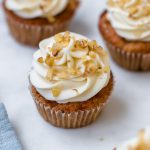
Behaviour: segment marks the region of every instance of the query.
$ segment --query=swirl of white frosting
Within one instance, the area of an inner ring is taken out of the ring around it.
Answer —
[[[75,43],[80,41],[82,45],[83,40],[88,42],[92,42],[92,41],[81,35],[73,33],[68,32],[57,34],[65,37],[65,33],[69,35],[69,42],[58,52],[56,57],[55,48],[52,51],[52,47],[56,44],[56,36],[43,40],[39,45],[41,49],[34,53],[33,65],[33,69],[30,74],[30,79],[31,83],[42,96],[48,100],[55,101],[59,103],[76,102],[80,101],[85,101],[96,95],[100,90],[106,86],[109,80],[110,76],[110,70],[108,56],[106,52],[100,47],[100,52],[94,51],[89,51],[89,47],[83,48],[77,47],[74,50]],[[45,63],[39,63],[38,58],[43,58],[45,61],[47,57],[51,58],[53,61],[53,65],[49,66]],[[61,89],[60,94],[56,96],[52,93],[54,88],[58,93],[57,89]],[[53,70],[53,75],[48,81],[46,76]],[[67,72],[69,69],[69,73]],[[77,71],[76,73],[73,71]],[[90,67],[91,64],[91,69]]]
[[[66,7],[69,1],[70,0],[7,0],[6,3],[6,7],[10,10],[11,10],[17,15],[21,17],[26,19],[30,19],[40,17],[44,17],[51,16],[53,17],[57,15],[63,11]]]
[[[124,38],[128,40],[135,41],[144,41],[149,42],[150,40],[150,1],[148,0],[110,0],[108,1],[108,5],[107,7],[108,13],[107,17],[113,27],[117,33],[119,35]]]
[[[142,149],[145,150],[149,150],[150,148],[150,129],[149,127],[145,129],[140,131],[139,137],[135,137],[135,138],[128,141],[124,143],[119,147],[115,150],[139,150],[137,149],[142,150]]]

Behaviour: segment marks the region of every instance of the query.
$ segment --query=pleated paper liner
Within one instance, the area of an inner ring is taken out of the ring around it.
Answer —
[[[124,68],[129,69],[127,70],[138,71],[149,71],[150,69],[150,53],[145,53],[147,54],[142,53],[128,52],[120,49],[108,42],[106,42],[106,44],[109,50],[112,57],[117,63],[118,64]]]
[[[80,110],[76,112],[66,113],[65,113],[61,111],[56,111],[45,105],[39,102],[34,98],[35,103],[37,107],[38,111],[45,120],[46,121],[57,127],[66,128],[77,128],[85,126],[95,121],[95,120],[99,115],[105,105],[106,104],[103,104],[97,107],[90,110],[86,110],[82,111]]]
[[[23,44],[34,46],[38,46],[39,42],[44,39],[52,36],[60,32],[66,31],[68,26],[72,19],[75,13],[77,7],[78,7],[79,3],[77,0],[73,0],[75,1],[77,6],[74,6],[75,8],[72,10],[70,10],[70,16],[62,21],[52,24],[46,24],[42,25],[40,24],[38,25],[30,24],[23,22],[19,21],[8,13],[7,12],[7,8],[5,8],[5,3],[4,5],[3,3],[8,25],[11,33],[14,38],[19,42]]]
[[[54,108],[42,101],[41,102],[41,97],[34,95],[32,89],[32,85],[29,79],[30,86],[29,84],[29,89],[35,103],[38,111],[43,118],[49,123],[57,127],[66,128],[77,128],[89,125],[90,124],[95,121],[109,100],[109,96],[110,96],[113,89],[113,76],[111,73],[111,77],[110,80],[108,84],[105,88],[105,92],[101,95],[103,100],[101,103],[97,104],[97,106],[93,106],[90,108],[82,110],[78,110],[73,112],[66,112],[59,110],[54,109]],[[98,95],[97,97],[92,97],[94,98],[98,99]]]

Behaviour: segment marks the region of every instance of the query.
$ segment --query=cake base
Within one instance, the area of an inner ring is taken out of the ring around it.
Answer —
[[[111,73],[111,77],[109,82],[107,86],[102,89],[99,93],[90,99],[86,101],[82,102],[72,102],[64,104],[60,104],[54,101],[51,101],[47,100],[42,96],[38,93],[34,86],[31,85],[30,90],[32,96],[36,105],[38,111],[45,120],[55,126],[63,128],[77,128],[85,126],[95,121],[95,120],[99,115],[102,110],[107,103],[108,102],[108,98],[110,95],[112,91],[113,87],[113,76]]]

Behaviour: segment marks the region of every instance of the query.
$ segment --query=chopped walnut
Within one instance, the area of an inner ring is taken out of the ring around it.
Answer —
[[[63,34],[65,35],[60,34],[60,33],[56,35],[55,34],[55,39],[56,43],[60,43],[59,44],[61,43],[62,47],[64,47],[68,45],[70,41],[71,37],[70,38],[70,33],[71,32],[67,31]]]
[[[61,91],[61,89],[59,88],[52,88],[51,91],[54,97],[58,97],[60,95]]]
[[[103,69],[104,72],[107,73],[111,70],[110,69],[109,66],[105,66]]]
[[[47,55],[45,61],[45,63],[49,66],[53,66],[54,62],[54,58],[49,55]]]
[[[77,75],[75,74],[77,73],[75,69],[71,68],[68,68],[68,72],[73,75]]]
[[[90,61],[87,61],[86,64],[86,72],[89,73],[95,73],[97,71],[98,67],[95,63],[94,65],[94,62]]]
[[[88,44],[89,49],[92,51],[94,50],[97,45],[97,43],[94,39],[92,42],[91,40]]]
[[[69,43],[70,39],[70,32],[68,31],[67,30],[64,34],[64,41],[68,41]]]
[[[90,44],[88,45],[90,50],[92,51],[96,51],[97,52],[101,55],[103,55],[101,56],[105,55],[105,52],[102,47],[99,46],[95,40],[92,41],[88,43]]]
[[[62,49],[64,46],[60,43],[54,43],[52,49],[51,47],[52,54],[53,56],[57,56],[57,54],[58,54],[61,49],[62,51]]]
[[[97,72],[98,74],[102,74],[103,72],[104,71],[100,68],[98,68]]]
[[[57,43],[62,42],[63,36],[63,35],[59,33],[60,34],[57,34],[54,36],[55,40]]]
[[[90,50],[89,55],[91,58],[96,58],[96,54],[92,51],[91,52]]]
[[[88,41],[86,40],[76,40],[75,45],[74,44],[75,49],[84,49],[88,48]]]
[[[43,57],[40,57],[36,60],[40,63],[43,63],[44,61]]]

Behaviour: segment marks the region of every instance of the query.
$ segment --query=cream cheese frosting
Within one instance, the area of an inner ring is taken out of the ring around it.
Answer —
[[[70,0],[7,0],[6,3],[6,5],[7,9],[11,10],[17,15],[21,17],[26,19],[30,19],[40,17],[46,17],[50,16],[53,17],[57,15],[63,11],[66,7],[69,1]]]
[[[110,22],[117,33],[119,35],[124,38],[128,40],[135,41],[150,41],[150,1],[148,0],[108,0],[108,4],[107,7],[108,13],[107,17]]]
[[[150,128],[146,128],[146,129],[141,130],[139,134],[139,137],[135,137],[135,138],[130,140],[126,142],[118,148],[116,149],[119,150],[150,150]]]
[[[40,49],[34,53],[33,64],[33,68],[30,74],[30,79],[31,83],[42,96],[46,99],[52,101],[56,101],[59,103],[76,102],[80,102],[85,101],[96,95],[98,92],[108,84],[110,77],[110,69],[108,56],[105,50],[104,50],[98,45],[96,41],[92,41],[84,36],[74,33],[64,32],[44,40],[39,44]]]

